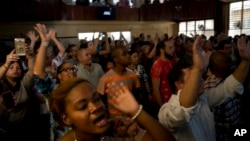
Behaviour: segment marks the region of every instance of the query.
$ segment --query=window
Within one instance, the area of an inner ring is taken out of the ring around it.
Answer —
[[[194,37],[193,36],[198,34],[199,35],[203,34],[209,38],[209,37],[214,35],[214,21],[213,19],[210,19],[206,20],[200,20],[194,21],[180,22],[179,25],[179,34],[183,34],[190,37]]]
[[[68,5],[75,5],[76,4],[76,0],[63,0],[64,3]]]
[[[99,33],[100,32],[85,32],[83,33],[78,33],[78,39],[80,40],[85,39],[87,41],[91,41],[93,38],[94,36],[94,39],[98,38]],[[113,35],[114,39],[115,40],[119,40],[120,38],[120,33],[118,30],[117,32],[115,31],[113,32],[107,32],[108,38],[109,36],[111,38]],[[123,36],[125,37],[128,42],[131,42],[131,32],[129,31],[122,31]],[[99,38],[101,40],[102,37]]]
[[[243,34],[250,34],[250,1],[248,0],[249,1],[245,1],[230,3],[229,23],[229,28],[228,35],[234,37],[232,36]]]

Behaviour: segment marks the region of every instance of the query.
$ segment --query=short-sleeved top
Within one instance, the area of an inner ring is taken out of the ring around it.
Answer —
[[[174,64],[174,61],[163,61],[162,59],[158,58],[159,59],[155,60],[152,66],[151,71],[151,77],[152,81],[154,79],[160,80],[160,87],[159,89],[163,103],[167,103],[170,98],[172,94],[168,80],[168,77],[167,79],[170,70],[171,70]]]
[[[134,88],[138,88],[140,87],[140,83],[138,77],[135,73],[128,71],[123,75],[120,75],[116,73],[113,69],[111,69],[101,77],[98,83],[97,88],[97,92],[101,94],[105,94],[105,90],[108,83],[111,83],[120,84],[122,81],[124,85],[128,87],[131,92],[133,89]],[[108,105],[109,111],[109,113],[112,115],[121,115],[122,113],[115,109],[110,105],[109,107]]]
[[[102,67],[97,63],[92,63],[91,66],[91,70],[93,71],[89,72],[87,69],[86,70],[82,64],[78,64],[77,67],[78,71],[77,72],[77,76],[78,78],[82,78],[88,80],[92,85],[96,87],[101,76],[103,76],[104,73]]]

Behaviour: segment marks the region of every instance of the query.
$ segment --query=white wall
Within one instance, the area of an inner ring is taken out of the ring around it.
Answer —
[[[77,38],[79,32],[102,32],[123,31],[129,31],[131,32],[131,36],[137,36],[141,33],[144,33],[145,35],[149,34],[153,36],[156,32],[157,33],[161,36],[165,33],[169,33],[169,36],[176,35],[178,34],[178,26],[179,25],[174,22],[170,21],[152,22],[139,22],[107,21],[55,21],[51,22],[42,22],[42,23],[47,25],[48,28],[54,28],[57,32],[57,36],[60,38],[65,38],[65,40],[68,38]],[[34,26],[35,26],[36,22],[23,22],[21,23],[0,23],[0,39],[9,39],[14,37],[20,34],[20,33],[25,34],[30,30],[33,30]]]

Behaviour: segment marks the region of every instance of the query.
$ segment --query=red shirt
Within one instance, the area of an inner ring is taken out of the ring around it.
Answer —
[[[151,68],[151,77],[152,81],[154,78],[155,80],[160,79],[160,87],[159,89],[160,93],[163,103],[167,103],[170,98],[172,94],[169,84],[169,83],[167,79],[169,72],[172,68],[174,64],[174,61],[164,61],[159,58],[156,60],[155,60]]]

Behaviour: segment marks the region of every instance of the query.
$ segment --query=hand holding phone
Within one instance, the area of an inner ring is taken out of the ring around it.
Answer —
[[[25,38],[15,38],[14,40],[15,44],[15,48],[16,54],[18,54],[20,56],[25,56],[26,55],[25,52]]]

